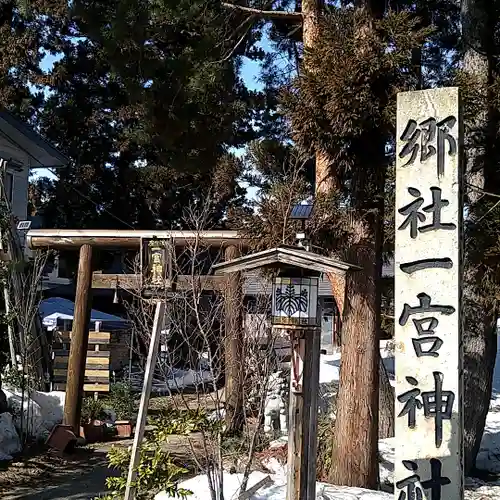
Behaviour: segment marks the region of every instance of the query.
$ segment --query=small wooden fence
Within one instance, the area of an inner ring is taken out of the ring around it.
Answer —
[[[111,336],[109,332],[95,332],[91,331],[89,334],[89,340],[85,367],[84,392],[109,392],[110,382],[110,356],[109,345]],[[57,332],[52,345],[53,351],[53,382],[52,386],[53,390],[65,391],[66,385],[71,332]]]

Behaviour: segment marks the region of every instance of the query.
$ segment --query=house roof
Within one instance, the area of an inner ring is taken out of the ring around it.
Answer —
[[[324,256],[313,252],[307,251],[299,247],[286,246],[285,245],[251,254],[212,266],[214,270],[217,274],[223,274],[240,271],[240,272],[267,267],[275,267],[280,264],[303,268],[324,273],[339,273],[344,274],[350,270],[361,270],[358,266],[353,265]]]
[[[0,134],[30,157],[30,168],[56,168],[64,166],[69,163],[69,159],[39,134],[26,124],[4,109],[0,114]]]
[[[39,312],[44,326],[51,330],[56,326],[59,320],[73,320],[75,304],[70,300],[59,297],[53,297],[42,300],[39,306]],[[90,315],[90,325],[98,321],[103,323],[104,328],[113,329],[119,329],[129,323],[127,319],[92,309]]]

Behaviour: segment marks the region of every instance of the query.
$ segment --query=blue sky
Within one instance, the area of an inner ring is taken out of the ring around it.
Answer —
[[[252,61],[246,58],[243,63],[241,71],[241,75],[244,81],[246,86],[251,90],[261,90],[263,86],[259,79],[260,67],[260,63],[256,61]]]
[[[244,58],[241,71],[241,75],[247,87],[251,90],[261,90],[263,86],[259,79],[260,67],[260,63],[256,61],[252,61],[246,58]],[[55,62],[61,59],[62,55],[57,55],[47,54],[43,59],[40,66],[43,71],[47,71],[51,70]],[[46,169],[36,169],[32,171],[32,177],[48,177],[54,179],[55,177],[51,172]],[[271,50],[266,39],[260,46],[265,50]],[[244,150],[235,151],[236,154],[242,154]]]

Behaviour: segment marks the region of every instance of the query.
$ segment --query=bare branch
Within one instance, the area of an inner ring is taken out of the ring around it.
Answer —
[[[261,18],[268,19],[281,19],[300,21],[302,22],[302,13],[285,11],[264,10],[232,4],[233,3],[222,2],[222,6],[228,9],[236,11],[245,12]]]
[[[252,26],[250,25],[245,32],[234,46],[227,55],[220,60],[216,61],[212,64],[218,64],[223,63],[229,60],[233,56],[243,43],[245,41]],[[252,16],[248,19],[250,19],[254,16]]]
[[[491,192],[485,191],[482,187],[469,183],[465,182],[466,186],[472,188],[472,189],[481,193],[484,195],[487,195],[493,197],[500,198],[500,195]]]

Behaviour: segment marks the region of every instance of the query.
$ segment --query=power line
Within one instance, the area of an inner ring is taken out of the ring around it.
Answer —
[[[70,185],[70,187],[78,194],[83,197],[88,201],[95,205],[95,207],[106,212],[109,215],[121,223],[125,225],[134,230],[137,230],[133,226],[123,220],[108,210],[104,207],[100,207],[96,202],[74,187],[75,186]],[[13,143],[22,151],[30,157],[37,163],[40,163],[38,159],[35,157],[25,148],[17,141],[6,133],[0,130],[0,135],[7,139],[9,141]],[[42,167],[52,173],[57,179],[61,181],[59,175],[54,172],[51,168],[47,167]],[[84,180],[82,181],[86,182],[89,187],[91,186]]]
[[[133,230],[137,230],[133,226],[128,223],[120,218],[104,207],[100,206],[93,200],[73,186],[71,184],[69,187],[75,191],[78,194],[83,197],[88,201],[95,205],[96,208],[105,212],[113,218],[132,229]],[[52,169],[48,168],[46,169],[53,174],[58,180],[62,182],[58,174],[56,174]],[[86,184],[90,187],[88,183]]]

